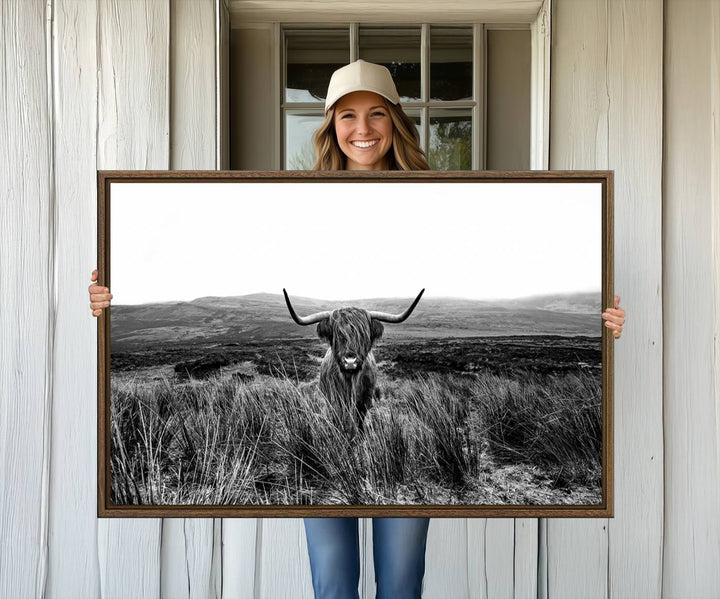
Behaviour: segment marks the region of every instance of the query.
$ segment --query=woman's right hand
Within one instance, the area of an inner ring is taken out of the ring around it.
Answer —
[[[90,297],[90,306],[92,310],[92,315],[96,317],[100,315],[104,309],[110,305],[110,300],[113,296],[109,293],[109,289],[93,283],[89,287],[88,289]],[[98,269],[92,271],[91,280],[93,282],[97,281],[98,275]]]

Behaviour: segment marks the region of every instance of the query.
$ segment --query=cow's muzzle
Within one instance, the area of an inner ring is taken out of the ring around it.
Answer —
[[[341,360],[341,365],[344,370],[353,371],[357,370],[360,366],[361,362],[359,358],[355,356],[344,356]]]

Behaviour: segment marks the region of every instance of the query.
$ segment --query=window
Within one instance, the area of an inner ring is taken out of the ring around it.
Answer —
[[[481,164],[480,137],[480,94],[483,68],[476,56],[476,44],[482,43],[481,29],[472,25],[451,27],[446,25],[380,26],[353,25],[338,28],[283,29],[284,75],[282,108],[283,122],[283,166],[287,169],[311,169],[314,159],[311,136],[324,116],[324,97],[331,74],[335,69],[357,58],[385,65],[393,75],[404,110],[415,121],[431,167],[438,170],[468,170]]]
[[[231,30],[229,99],[230,169],[311,169],[315,160],[311,137],[324,115],[324,97],[332,71],[358,58],[386,65],[394,76],[404,109],[414,120],[433,169],[462,169],[522,170],[530,168],[531,134],[531,115],[535,114],[535,153],[541,152],[547,107],[546,72],[541,69],[531,98],[531,66],[545,55],[542,44],[532,47],[530,24],[507,25],[491,24],[438,25],[300,24],[283,26],[271,22],[238,24]]]

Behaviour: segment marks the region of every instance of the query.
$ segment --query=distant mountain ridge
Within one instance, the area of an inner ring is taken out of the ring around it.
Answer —
[[[290,317],[282,294],[255,293],[242,296],[207,296],[188,301],[130,305],[113,305],[111,309],[111,340],[115,350],[130,349],[146,343],[224,343],[251,340],[315,337],[315,327],[297,326]],[[569,294],[557,294],[496,301],[424,296],[409,319],[400,325],[385,325],[385,335],[394,338],[519,335],[575,335],[600,336],[602,328],[600,291]],[[334,302],[291,295],[293,306],[300,315],[352,305],[361,308],[397,313],[405,309],[414,298],[372,298]]]

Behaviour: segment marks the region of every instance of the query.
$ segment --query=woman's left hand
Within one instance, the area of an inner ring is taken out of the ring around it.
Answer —
[[[619,306],[620,298],[619,296],[614,296],[614,308],[608,308],[602,313],[602,317],[605,321],[604,325],[611,330],[615,339],[619,339],[622,333],[624,323],[626,314],[624,310]]]

